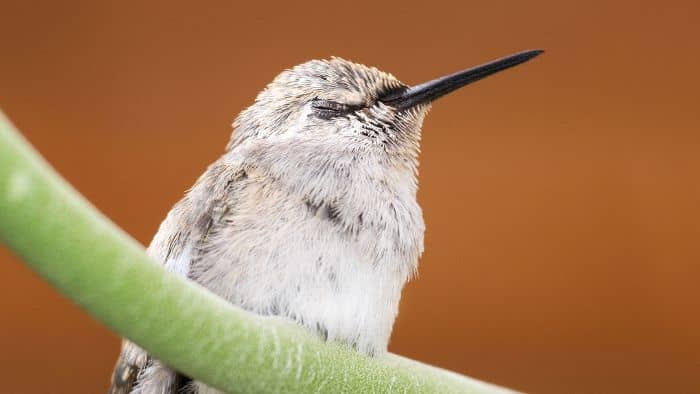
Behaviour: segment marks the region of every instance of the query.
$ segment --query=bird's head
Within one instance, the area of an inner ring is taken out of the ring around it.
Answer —
[[[423,119],[433,101],[470,83],[529,60],[543,51],[535,50],[516,54],[479,66],[413,86],[402,83],[392,75],[373,67],[369,67],[338,58],[327,60],[312,60],[280,73],[257,97],[255,103],[241,113],[234,123],[234,134],[229,146],[229,150],[247,139],[268,139],[283,138],[291,142],[303,140],[331,143],[344,149],[360,151],[377,150],[401,161],[416,163]]]

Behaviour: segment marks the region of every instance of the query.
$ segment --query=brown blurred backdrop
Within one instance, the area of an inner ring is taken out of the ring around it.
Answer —
[[[225,146],[233,119],[280,70],[312,58],[337,55],[385,69],[412,84],[523,49],[542,47],[549,51],[531,63],[481,82],[438,102],[425,122],[419,194],[428,228],[419,278],[407,287],[391,344],[391,351],[486,380],[534,393],[700,393],[700,289],[700,117],[698,113],[700,54],[699,3],[690,1],[592,1],[574,3],[551,0],[472,2],[291,2],[284,4],[173,1],[161,2],[0,1],[0,106],[48,160],[101,210],[146,245],[166,212]],[[0,380],[6,393],[104,393],[119,338],[49,288],[5,249],[0,249],[0,301],[4,318],[0,330]]]

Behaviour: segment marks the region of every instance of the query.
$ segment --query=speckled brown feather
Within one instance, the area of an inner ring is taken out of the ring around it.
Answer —
[[[111,385],[108,391],[108,394],[129,394],[132,390],[136,381],[136,379],[141,369],[139,366],[134,363],[129,361],[126,357],[120,355],[115,365],[111,379]]]

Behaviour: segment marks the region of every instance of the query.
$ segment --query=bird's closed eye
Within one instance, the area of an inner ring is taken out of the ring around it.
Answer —
[[[314,98],[311,103],[311,106],[316,115],[323,119],[327,119],[348,114],[362,107],[361,106],[345,104],[329,100]]]

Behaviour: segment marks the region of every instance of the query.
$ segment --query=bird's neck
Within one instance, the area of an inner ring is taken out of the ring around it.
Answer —
[[[244,143],[226,154],[242,161],[243,166],[251,169],[265,177],[271,178],[288,189],[290,194],[319,203],[326,201],[346,201],[360,207],[374,204],[378,198],[392,198],[415,199],[417,188],[417,153],[405,152],[404,156],[389,156],[387,152],[380,149],[348,149],[344,147],[302,143],[298,141],[288,142],[261,140]]]

